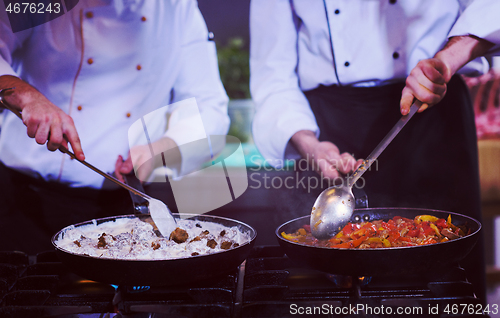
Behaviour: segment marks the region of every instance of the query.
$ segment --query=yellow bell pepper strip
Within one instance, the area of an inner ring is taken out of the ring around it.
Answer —
[[[297,237],[293,235],[285,233],[286,232],[281,232],[281,236],[286,239],[289,240],[291,240],[292,241],[297,239]]]
[[[383,247],[391,247],[391,243],[386,239],[377,237],[371,237],[366,240],[370,243],[381,243],[385,246]]]
[[[391,244],[387,239],[381,238],[382,242],[385,247],[391,247]]]
[[[438,237],[441,237],[441,234],[438,228],[434,223],[430,223],[430,226],[435,232]]]
[[[447,219],[447,223],[448,227],[452,229],[453,232],[456,232],[457,236],[459,233],[458,228],[459,230],[459,228],[451,223],[451,214],[450,214]],[[462,232],[463,234],[463,231]]]
[[[414,221],[416,224],[420,224],[423,221],[435,222],[439,219],[437,217],[429,215],[420,215],[415,217]]]
[[[360,236],[364,235],[364,233],[368,230],[365,228],[361,228],[361,229],[354,231],[351,235],[352,238],[352,235],[356,235]]]
[[[422,233],[426,236],[430,235],[434,235],[435,232],[434,229],[432,229],[430,225],[431,223],[427,221],[420,223],[418,226],[418,228],[422,229],[420,233]]]
[[[440,244],[441,243],[449,241],[450,240],[446,237],[444,237],[444,238],[440,240]]]
[[[371,237],[366,240],[370,243],[382,243],[381,238],[379,237]]]

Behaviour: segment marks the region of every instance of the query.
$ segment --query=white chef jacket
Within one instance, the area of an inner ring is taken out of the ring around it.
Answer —
[[[195,97],[204,125],[195,119],[194,124],[190,123],[190,114],[178,114],[181,110],[171,107],[167,133],[164,129],[167,123],[155,131],[148,131],[150,139],[154,141],[164,135],[172,138],[179,146],[207,135],[223,135],[227,133],[229,121],[227,114],[227,97],[220,81],[214,42],[210,41],[206,25],[195,0],[86,0],[79,2],[75,8],[57,19],[31,29],[13,34],[10,29],[3,2],[0,6],[0,75],[8,74],[18,76],[35,87],[52,102],[71,116],[75,123],[87,161],[107,172],[113,172],[117,155],[128,156],[129,147],[127,133],[132,124],[154,110],[172,103]],[[61,152],[51,152],[28,137],[23,123],[12,112],[3,112],[4,116],[0,138],[0,160],[6,165],[14,169],[49,180],[55,180],[73,187],[85,187],[102,188],[103,178]]]
[[[404,80],[420,60],[432,57],[443,45],[460,12],[465,8],[466,2],[457,0],[402,0],[396,1],[348,0],[252,0],[250,18],[251,43],[250,47],[250,63],[251,73],[250,86],[256,109],[253,125],[254,140],[259,150],[269,163],[277,167],[282,166],[284,158],[298,158],[298,154],[289,142],[293,134],[301,130],[314,131],[319,137],[319,131],[315,118],[303,93],[322,85],[326,86],[336,84],[358,86],[381,85]],[[476,25],[479,30],[483,27]]]
[[[490,41],[496,45],[487,52],[488,55],[498,55],[500,51],[500,20],[498,16],[500,13],[500,1],[496,0],[475,0],[469,5],[468,5],[455,24],[449,34],[449,37],[467,35],[472,35]]]

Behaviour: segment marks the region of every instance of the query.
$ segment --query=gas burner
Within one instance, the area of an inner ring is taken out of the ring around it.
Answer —
[[[350,277],[327,274],[322,272],[296,267],[277,246],[254,248],[245,262],[235,271],[209,280],[185,285],[160,287],[132,286],[113,286],[84,279],[72,273],[60,263],[54,251],[42,253],[32,257],[20,252],[0,252],[0,318],[7,317],[109,318],[220,317],[236,318],[269,317],[295,317],[299,314],[313,313],[318,316],[363,317],[396,316],[396,309],[423,311],[405,312],[405,317],[422,317],[430,314],[434,317],[465,317],[458,315],[446,315],[445,309],[460,304],[476,306],[481,303],[473,294],[472,287],[467,281],[465,271],[458,266],[417,275],[407,275],[403,277]],[[473,317],[489,317],[486,315],[476,315]]]
[[[328,274],[323,272],[297,267],[285,256],[279,247],[255,247],[246,262],[245,271],[245,287],[243,294],[242,317],[295,317],[301,314],[310,314],[319,316],[352,317],[372,317],[389,316],[421,317],[425,316],[440,317],[451,317],[446,312],[452,312],[457,305],[478,308],[482,302],[474,296],[472,285],[467,282],[465,271],[457,265],[450,268],[412,275],[379,277],[354,277]],[[473,317],[489,317],[480,314]],[[458,315],[453,317],[466,317]],[[398,311],[403,311],[398,316]]]

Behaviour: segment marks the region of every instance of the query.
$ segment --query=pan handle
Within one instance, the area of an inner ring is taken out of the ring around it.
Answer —
[[[353,194],[355,198],[355,209],[366,208],[368,208],[369,207],[368,202],[368,197],[364,189],[360,188],[353,188]]]
[[[134,206],[135,214],[149,214],[149,210],[148,206],[149,204],[148,200],[147,200],[142,197],[131,192],[129,192]],[[144,193],[145,192],[141,182],[136,176],[134,172],[132,172],[124,176],[125,183],[138,190]]]

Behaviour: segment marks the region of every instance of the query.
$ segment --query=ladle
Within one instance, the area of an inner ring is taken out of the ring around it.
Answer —
[[[355,199],[352,192],[352,187],[356,182],[372,164],[417,111],[422,104],[417,100],[410,108],[410,112],[402,117],[359,167],[339,185],[335,185],[324,190],[317,198],[312,209],[310,221],[311,234],[318,239],[327,239],[331,237],[341,230],[350,220],[355,207]]]

